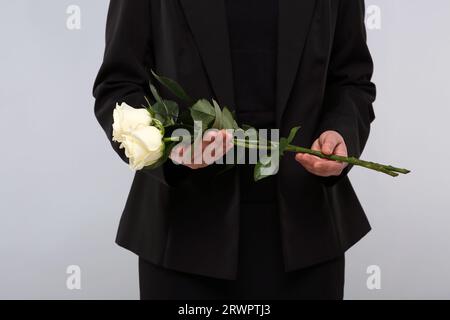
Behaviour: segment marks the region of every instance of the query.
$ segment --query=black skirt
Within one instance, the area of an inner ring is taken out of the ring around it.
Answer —
[[[139,278],[141,299],[175,300],[196,299],[284,299],[288,300],[307,299],[328,299],[339,300],[343,298],[344,276],[344,256],[333,260],[300,270],[288,272],[284,271],[280,229],[280,222],[276,198],[276,181],[274,176],[256,183],[253,180],[253,166],[242,164],[239,168],[241,180],[241,203],[238,274],[236,280],[224,280],[170,270],[153,264],[140,258],[139,263]]]

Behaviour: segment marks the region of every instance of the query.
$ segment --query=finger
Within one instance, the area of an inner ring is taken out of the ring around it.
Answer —
[[[334,154],[345,157],[348,157],[348,151],[346,145],[344,141],[340,142],[335,149]],[[348,166],[348,163],[346,162],[340,163],[343,165],[343,169],[344,168]]]
[[[328,132],[326,132],[319,137],[320,151],[326,155],[332,155],[336,147],[339,143],[340,141],[339,136],[336,135]]]
[[[305,153],[297,153],[295,158],[301,165],[305,167],[308,171],[313,170],[314,163],[316,159],[320,159],[316,157]],[[311,149],[316,151],[320,151],[320,147],[318,139],[316,139],[313,143]]]
[[[308,161],[307,167],[309,171],[317,175],[325,177],[335,175],[339,175],[342,171],[345,166],[343,163],[338,162],[331,160],[319,158],[315,156],[308,155],[306,158],[307,163]]]
[[[204,164],[187,164],[184,166],[186,166],[191,169],[193,170],[202,169],[200,168],[204,168],[208,165]]]
[[[325,177],[329,176],[333,176],[341,174],[345,166],[343,163],[341,163],[333,161],[322,161],[324,162],[319,162],[315,163],[314,168],[313,170],[317,173],[315,174]]]
[[[335,174],[342,170],[342,164],[327,159],[323,159],[313,155],[307,154],[298,153],[296,156],[296,160],[301,164],[310,172],[317,175],[322,176],[327,176]],[[313,150],[320,151],[320,146],[318,138],[313,144],[311,148]]]
[[[172,159],[174,162],[179,163],[180,163],[181,165],[184,152],[183,148],[181,144],[179,144],[176,146],[171,150],[170,159]]]
[[[213,163],[222,156],[224,150],[223,143],[223,133],[215,129],[209,129],[204,133],[203,138],[201,142],[201,146],[197,147],[194,158],[193,163],[197,166],[203,167]]]
[[[191,160],[191,164],[195,164],[195,168],[202,167],[206,164],[203,158],[203,155],[205,148],[215,141],[216,138],[218,133],[218,130],[214,129],[208,129],[204,134],[201,141],[198,141],[198,140],[194,142],[194,151]]]
[[[346,157],[348,156],[348,153],[346,145],[344,142],[345,141],[341,141],[336,147],[333,154]]]
[[[312,155],[300,153],[296,155],[295,159],[301,164],[310,172],[317,175],[327,177],[325,176],[339,175],[347,165],[347,163],[342,163],[331,160],[320,158]],[[343,156],[347,156],[347,150],[343,139],[337,135],[335,135],[331,132],[326,132],[319,137],[319,139],[315,140],[311,148],[312,150],[319,151],[325,154],[335,154]],[[326,153],[328,152],[332,149],[331,153]],[[328,150],[324,150],[328,148]]]
[[[216,132],[218,133],[214,137],[212,141],[208,146],[211,150],[212,162],[214,162],[223,156],[225,149],[224,141],[225,141],[223,129],[219,131]]]
[[[203,136],[203,141],[205,142],[209,142],[214,141],[214,139],[219,133],[219,131],[215,129],[210,129],[206,131]]]
[[[310,154],[297,154],[295,158],[303,167],[312,173],[315,173],[315,164],[317,160],[317,157],[309,155]]]
[[[307,170],[307,171],[315,175],[322,175],[322,174],[316,164],[317,162],[314,158],[313,156],[308,155],[298,162]]]
[[[183,164],[191,169],[196,170],[202,168],[206,166],[202,158],[202,153],[200,148],[194,148],[194,153],[192,150],[193,146],[189,144],[184,150],[184,154],[183,158],[184,160]]]
[[[225,155],[234,145],[233,142],[233,135],[229,132],[226,130],[220,130],[212,143],[214,144],[213,156],[215,161],[219,159]]]
[[[230,130],[223,130],[224,134],[225,144],[225,148],[226,152],[225,153],[229,151],[230,149],[234,147],[233,137],[234,139],[234,137]]]
[[[313,174],[324,177],[334,175],[338,175],[342,172],[343,168],[343,164],[337,162],[321,159],[314,156],[308,155],[304,155],[299,162],[304,166],[306,170]]]
[[[315,162],[321,160],[320,158],[313,155],[308,154],[304,153],[298,153],[295,159],[301,162],[307,166],[313,166]],[[320,151],[320,148],[319,139],[316,139],[313,143],[311,147],[312,150],[316,151]]]
[[[194,150],[192,145],[188,145],[183,148],[183,158],[182,156],[183,162],[181,163],[187,166],[192,166],[196,164],[194,160],[195,158]]]
[[[313,143],[311,147],[311,149],[317,151],[321,151],[321,145],[319,139],[316,139]]]

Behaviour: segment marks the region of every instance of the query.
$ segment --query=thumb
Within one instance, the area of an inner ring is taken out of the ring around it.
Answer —
[[[324,133],[319,140],[321,148],[321,152],[325,154],[326,155],[332,155],[335,149],[339,142],[338,138],[333,134],[329,133]]]

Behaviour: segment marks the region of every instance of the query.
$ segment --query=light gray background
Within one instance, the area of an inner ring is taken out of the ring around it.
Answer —
[[[104,29],[108,0],[91,0],[2,0],[0,4],[0,99],[2,148],[0,162],[0,298],[43,299],[138,299],[137,257],[114,244],[117,225],[129,189],[133,174],[112,150],[94,117],[91,87],[102,58]],[[375,81],[379,92],[375,108],[377,118],[363,158],[405,166],[414,170],[411,175],[396,179],[355,167],[349,175],[373,226],[373,231],[347,254],[346,299],[450,299],[450,251],[449,182],[448,163],[450,156],[447,124],[449,116],[450,1],[444,0],[366,0],[367,5],[378,5],[381,9],[382,19],[381,30],[368,30],[370,45],[376,65]],[[66,289],[67,265],[80,265],[82,272],[82,290]],[[81,7],[81,30],[71,31],[66,28],[66,9],[71,3]],[[381,290],[368,290],[366,286],[366,268],[376,264],[382,269]]]

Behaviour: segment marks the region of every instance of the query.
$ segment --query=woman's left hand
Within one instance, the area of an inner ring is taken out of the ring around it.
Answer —
[[[344,169],[348,164],[320,158],[309,154],[297,153],[295,158],[305,169],[311,173],[322,177],[337,176],[341,174]],[[326,155],[338,155],[347,157],[348,155],[347,147],[343,138],[338,132],[329,130],[331,131],[325,131],[312,145],[311,149],[319,151]]]

